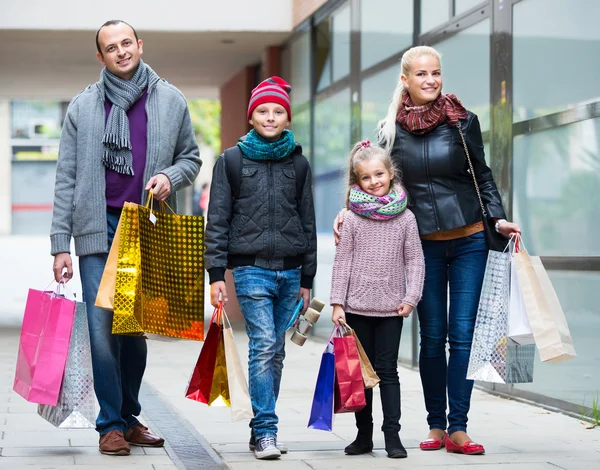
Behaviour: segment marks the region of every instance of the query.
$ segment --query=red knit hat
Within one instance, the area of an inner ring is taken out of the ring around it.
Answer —
[[[249,103],[247,117],[251,120],[252,113],[257,106],[266,103],[277,103],[284,107],[288,114],[288,118],[290,122],[292,117],[291,112],[290,99],[289,94],[292,88],[285,80],[277,76],[272,76],[263,81],[257,86],[252,91]]]

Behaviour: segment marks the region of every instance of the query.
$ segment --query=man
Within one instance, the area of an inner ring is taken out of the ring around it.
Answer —
[[[72,99],[66,114],[59,147],[51,237],[51,254],[55,256],[53,268],[56,281],[68,281],[73,275],[69,241],[74,238],[75,252],[79,259],[83,298],[87,305],[95,390],[100,406],[96,427],[100,435],[99,452],[112,455],[129,455],[131,445],[161,447],[165,440],[154,435],[136,419],[141,410],[138,396],[146,362],[147,351],[144,337],[111,335],[113,313],[94,306],[95,300],[107,257],[124,202],[145,203],[147,191],[152,190],[157,201],[167,200],[172,207],[176,207],[176,191],[193,182],[199,171],[201,162],[186,102],[180,91],[162,79],[142,61],[143,44],[133,27],[118,19],[103,24],[96,34],[97,57],[104,66],[98,82],[89,86]]]

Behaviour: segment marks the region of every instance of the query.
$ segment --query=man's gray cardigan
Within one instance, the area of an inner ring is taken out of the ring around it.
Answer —
[[[102,162],[104,147],[102,143],[106,117],[104,83],[100,81],[88,87],[72,99],[67,111],[61,135],[56,175],[53,214],[51,230],[51,255],[70,251],[70,239],[74,237],[76,254],[80,256],[108,252],[106,212],[106,191],[105,168]],[[148,92],[146,107],[147,119],[147,148],[146,165],[143,178],[145,182],[158,173],[166,175],[171,183],[171,195],[167,201],[176,211],[176,191],[193,183],[200,169],[201,161],[186,101],[182,93],[169,83],[161,79]],[[146,194],[142,194],[142,204],[146,199]]]

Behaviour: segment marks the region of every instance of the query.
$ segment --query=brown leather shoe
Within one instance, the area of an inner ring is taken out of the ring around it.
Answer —
[[[146,426],[143,426],[140,422],[132,427],[127,431],[125,435],[125,439],[129,444],[137,446],[148,447],[162,447],[164,444],[164,439],[157,436],[151,433]]]
[[[113,430],[101,436],[99,442],[99,449],[101,453],[109,455],[115,455],[122,456],[130,454],[130,449],[129,445],[126,441],[122,432],[117,430]]]

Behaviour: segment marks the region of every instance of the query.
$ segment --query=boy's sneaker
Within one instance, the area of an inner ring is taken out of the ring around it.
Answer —
[[[280,450],[276,446],[276,441],[275,437],[270,436],[266,436],[257,440],[254,451],[255,456],[257,459],[266,460],[278,459],[281,455]]]
[[[276,446],[279,450],[281,454],[286,454],[288,451],[288,447],[283,443],[277,440],[276,441]],[[256,439],[254,433],[251,433],[250,439],[249,442],[249,449],[250,451],[254,451],[256,446]]]

